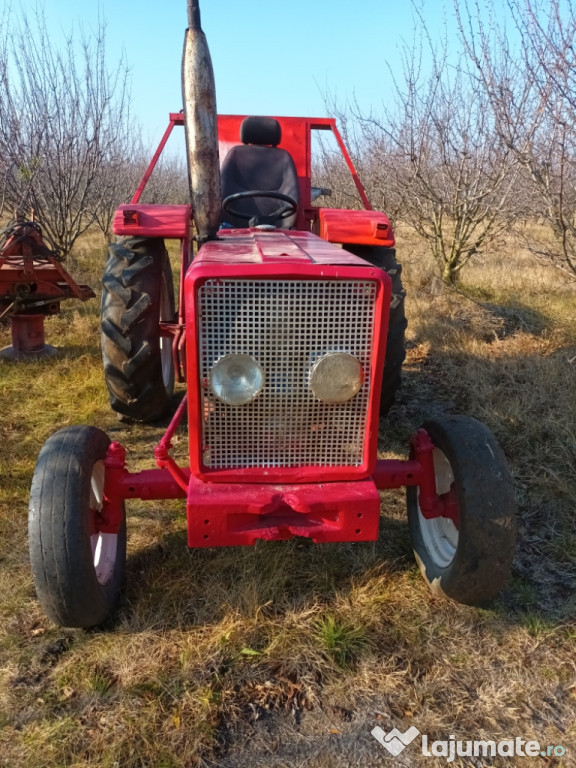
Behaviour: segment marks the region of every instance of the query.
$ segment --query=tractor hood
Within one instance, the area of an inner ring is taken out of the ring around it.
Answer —
[[[194,261],[195,266],[204,263],[217,263],[230,265],[255,264],[310,264],[355,267],[371,267],[366,261],[348,252],[342,248],[326,241],[311,233],[276,229],[269,231],[263,231],[255,228],[240,230],[220,230],[218,241],[206,243],[199,252]]]

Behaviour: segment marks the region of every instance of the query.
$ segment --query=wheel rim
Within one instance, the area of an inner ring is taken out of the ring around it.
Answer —
[[[113,575],[116,562],[118,542],[118,534],[104,533],[97,530],[97,523],[98,513],[102,510],[104,495],[105,466],[103,461],[97,461],[94,466],[91,477],[90,508],[91,520],[91,528],[90,541],[94,568],[98,582],[104,586],[110,581]]]
[[[459,539],[459,533],[458,528],[450,518],[440,516],[430,519],[425,519],[418,506],[418,517],[424,545],[435,565],[441,568],[447,568],[455,557]],[[449,461],[445,455],[439,448],[435,448],[433,454],[436,489],[437,495],[448,494],[455,480],[454,474]]]

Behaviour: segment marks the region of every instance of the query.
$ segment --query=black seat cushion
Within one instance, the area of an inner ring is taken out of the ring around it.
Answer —
[[[276,119],[268,117],[252,116],[248,116],[242,122],[240,129],[240,140],[244,144],[268,145],[276,148],[280,144],[282,133],[280,124]]]
[[[233,147],[225,157],[221,170],[221,190],[222,198],[241,192],[259,190],[281,192],[299,202],[299,186],[295,164],[289,153],[272,145],[281,138],[280,124],[275,119],[249,117],[244,120],[241,129],[241,139],[254,142]],[[226,222],[238,227],[248,226],[249,219],[268,216],[282,205],[282,201],[262,197],[235,201],[232,207],[246,214],[248,219],[241,219],[228,213],[223,214]],[[275,221],[276,227],[291,228],[296,221],[296,213],[284,219]]]

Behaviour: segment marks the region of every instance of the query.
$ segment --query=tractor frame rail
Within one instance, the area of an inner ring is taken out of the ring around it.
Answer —
[[[104,501],[99,528],[103,532],[114,533],[118,531],[122,520],[124,499],[153,500],[187,498],[188,546],[193,547],[236,545],[252,545],[257,540],[283,540],[298,536],[310,537],[314,542],[369,541],[377,539],[380,514],[380,491],[409,486],[418,486],[420,506],[425,518],[451,517],[453,500],[450,493],[437,494],[433,457],[434,445],[425,429],[420,429],[411,439],[411,456],[409,460],[377,459],[372,475],[362,480],[319,483],[210,483],[195,477],[188,468],[180,467],[170,454],[172,439],[186,412],[187,402],[184,397],[163,437],[153,452],[159,468],[130,473],[126,466],[126,450],[119,442],[111,442],[105,461],[106,471]]]

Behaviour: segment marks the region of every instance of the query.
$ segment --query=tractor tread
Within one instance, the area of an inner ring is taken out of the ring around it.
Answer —
[[[392,297],[390,309],[384,373],[382,382],[380,402],[380,415],[385,416],[393,405],[398,391],[401,385],[402,368],[406,356],[405,345],[405,333],[407,326],[407,320],[405,314],[405,291],[402,284],[402,265],[397,262],[395,249],[379,246],[372,246],[349,244],[345,244],[344,248],[350,252],[364,259],[373,265],[385,270],[391,279],[392,287]]]
[[[462,604],[481,605],[493,600],[509,577],[515,552],[516,532],[516,508],[512,481],[503,452],[488,427],[472,417],[456,415],[428,421],[423,425],[435,446],[443,452],[451,466],[457,491],[460,517],[458,542],[453,561],[445,567],[438,565],[430,554],[421,527],[417,489],[413,486],[407,488],[408,515],[413,546],[422,573],[433,593],[446,596]]]
[[[167,409],[173,392],[173,379],[165,383],[161,354],[159,321],[174,318],[174,297],[170,266],[163,239],[134,237],[110,245],[109,256],[103,281],[102,316],[102,347],[105,379],[108,387],[111,406],[119,415],[137,421],[153,421],[163,416]],[[168,292],[169,309],[161,308],[163,280]],[[162,310],[167,317],[160,317]]]
[[[44,445],[39,455],[32,480],[29,508],[29,548],[31,565],[38,597],[47,616],[58,625],[73,627],[90,627],[101,623],[107,618],[118,599],[124,576],[126,541],[125,520],[119,532],[118,554],[113,577],[107,585],[99,584],[95,573],[90,545],[89,514],[90,484],[92,469],[95,463],[105,458],[110,441],[105,433],[95,427],[77,426],[63,429],[51,436]]]

